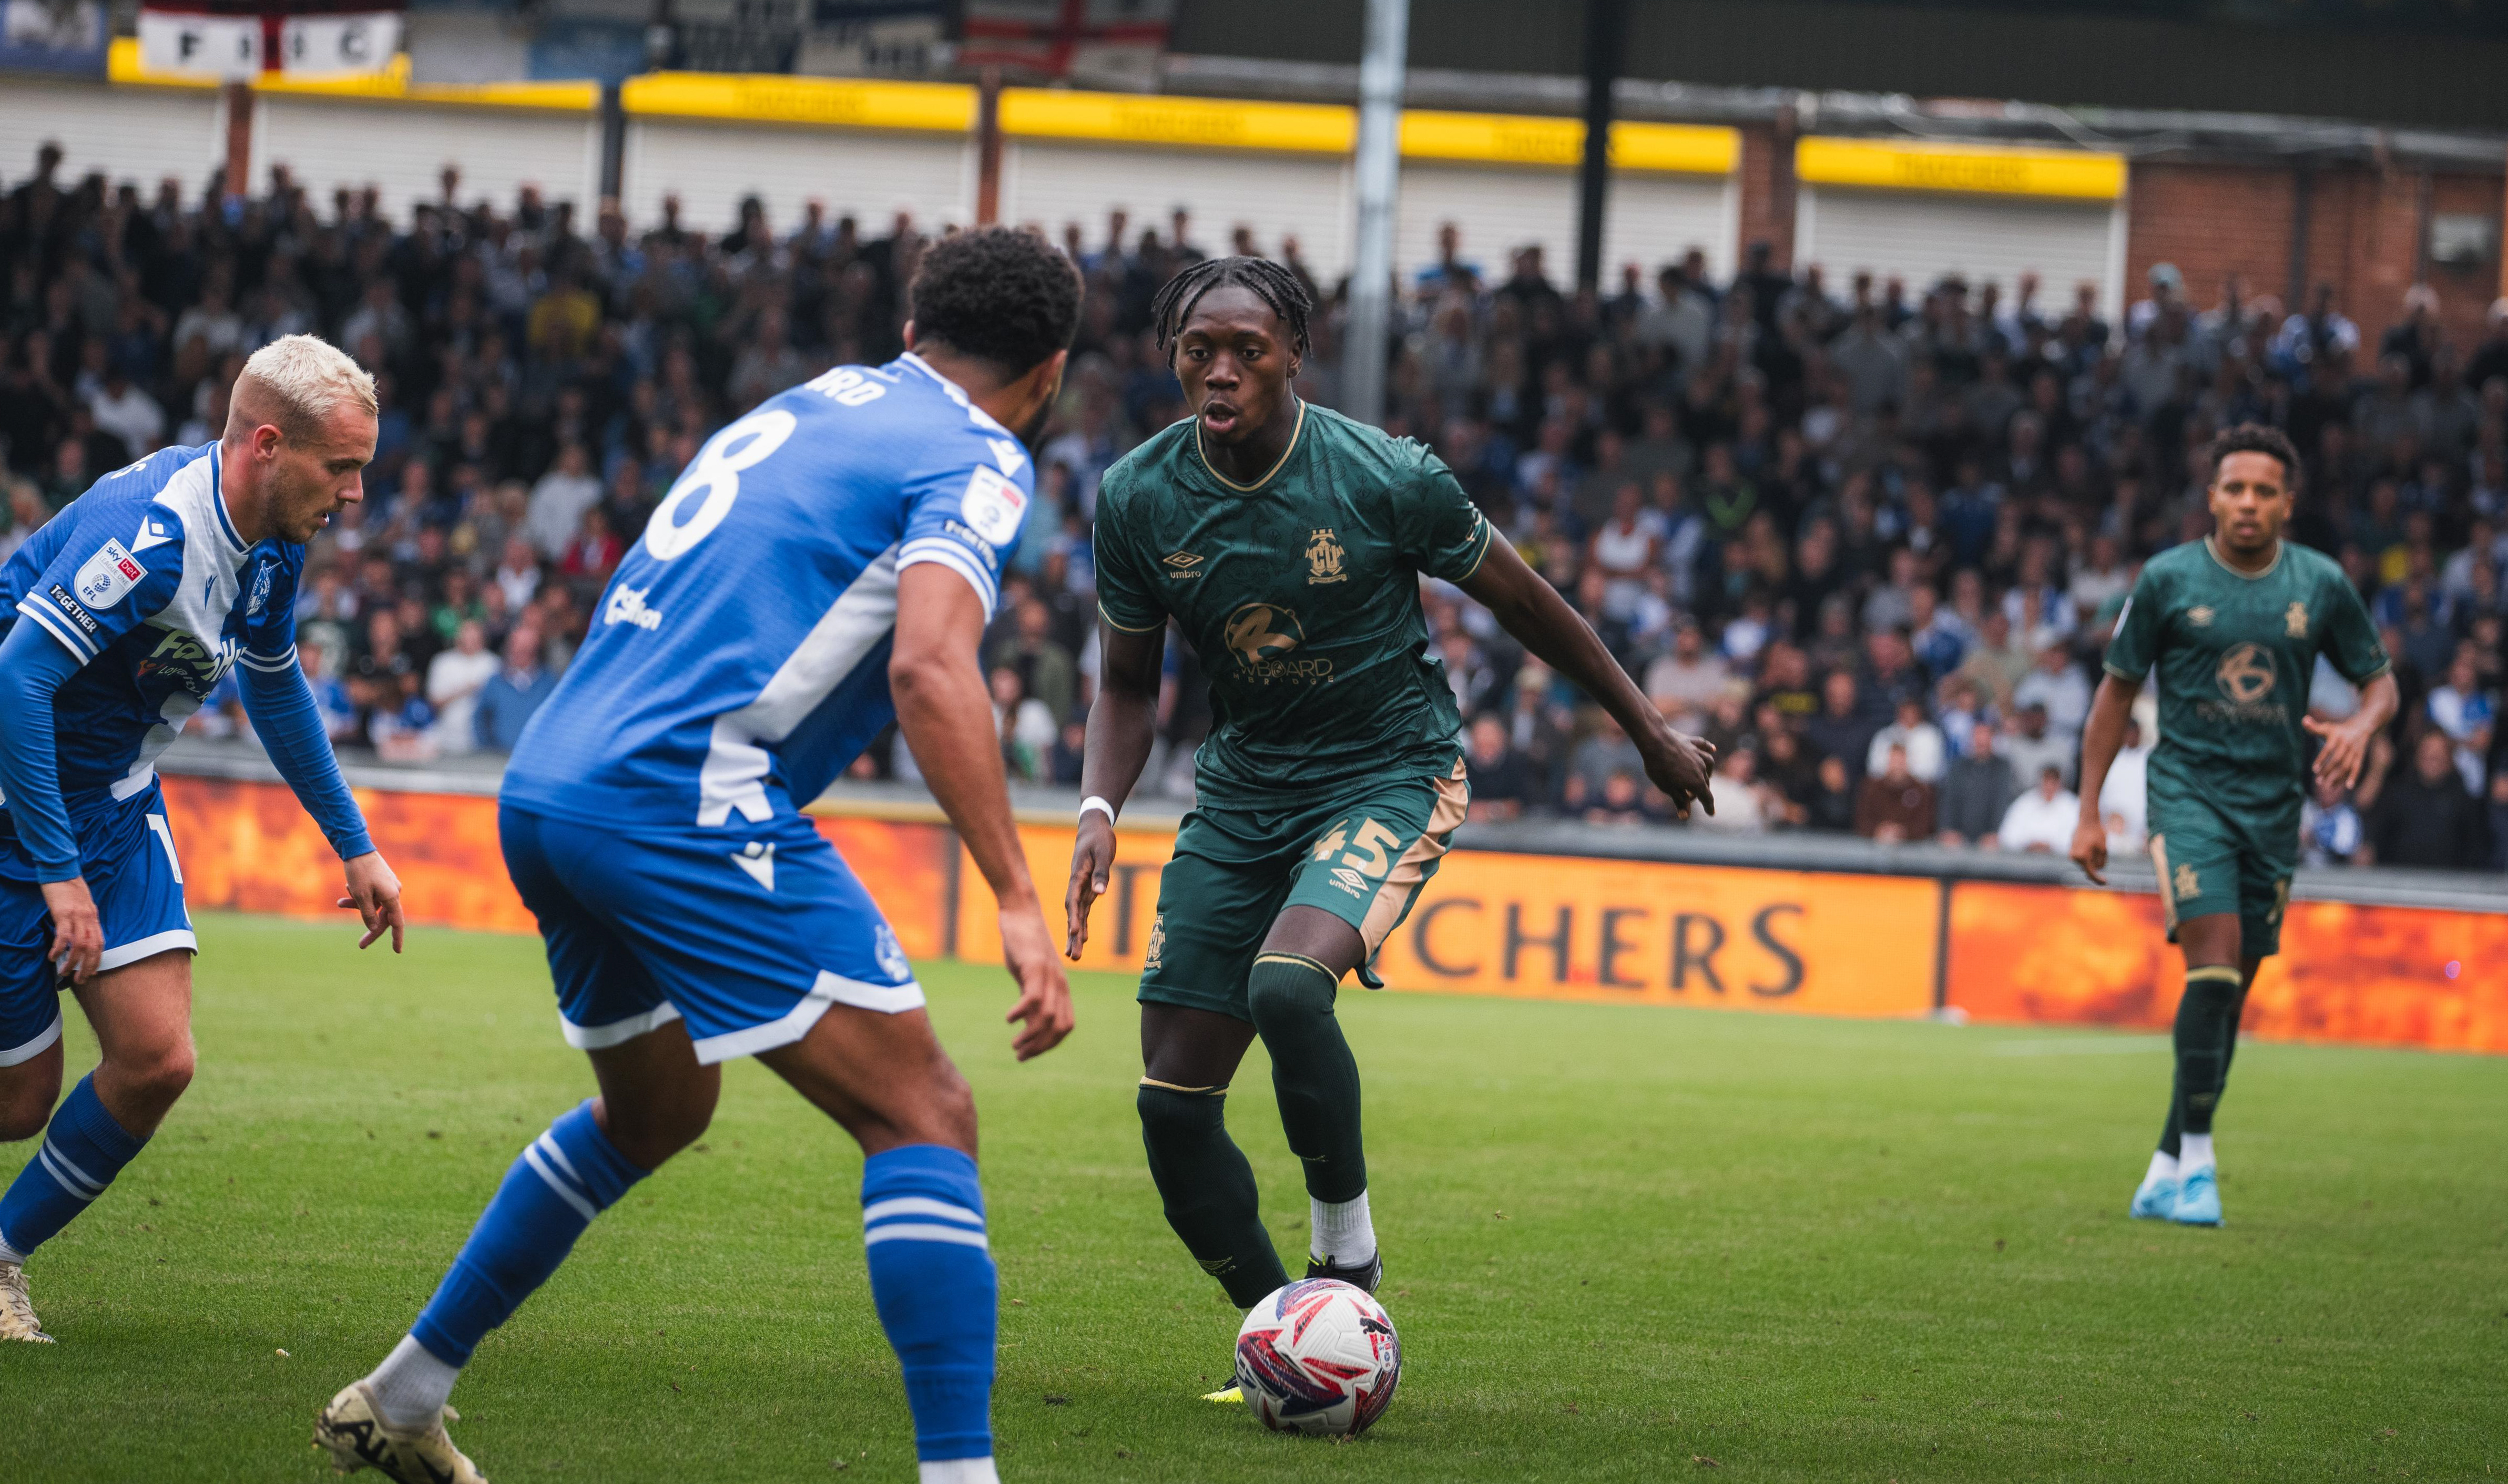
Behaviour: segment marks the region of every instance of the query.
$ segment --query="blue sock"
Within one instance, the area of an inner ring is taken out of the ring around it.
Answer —
[[[432,1355],[454,1367],[465,1364],[479,1341],[552,1275],[594,1217],[648,1173],[623,1157],[598,1126],[589,1100],[560,1118],[518,1158],[410,1333]]]
[[[148,1139],[128,1133],[104,1107],[94,1092],[92,1072],[78,1082],[51,1118],[44,1142],[0,1200],[0,1244],[23,1258],[83,1212],[145,1145]]]
[[[988,1249],[977,1165],[970,1156],[945,1146],[925,1144],[890,1149],[866,1160],[862,1189],[867,1263],[877,1313],[902,1364],[920,1461],[932,1463],[990,1457],[989,1399],[994,1375],[998,1275]]]

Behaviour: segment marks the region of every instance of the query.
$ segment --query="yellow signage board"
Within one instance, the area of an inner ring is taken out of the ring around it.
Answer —
[[[2124,194],[2127,162],[2121,156],[2089,152],[1985,145],[1809,136],[1796,142],[1795,174],[1800,182],[1817,185],[2082,199],[2117,199]]]
[[[964,133],[974,127],[977,103],[976,90],[966,85],[817,78],[779,75],[660,72],[629,78],[621,86],[621,107],[627,114],[868,128],[886,128]]]
[[[1355,112],[1344,106],[1270,102],[1036,89],[1005,89],[1000,97],[1000,126],[1007,136],[1345,155],[1355,146]]]
[[[1401,153],[1410,159],[1537,165],[1571,168],[1581,162],[1586,128],[1580,119],[1421,110],[1404,112],[1400,129]],[[1739,131],[1722,127],[1623,122],[1612,126],[1611,163],[1616,169],[1718,175],[1731,173],[1739,159]]]
[[[599,106],[600,85],[589,81],[516,82],[477,84],[427,84],[411,82],[410,58],[405,53],[395,54],[386,67],[376,72],[318,78],[294,78],[268,72],[250,82],[254,91],[268,95],[366,98],[461,106],[514,108],[589,113]],[[136,38],[116,38],[107,51],[107,80],[118,85],[214,89],[221,84],[205,76],[150,72],[143,69]]]

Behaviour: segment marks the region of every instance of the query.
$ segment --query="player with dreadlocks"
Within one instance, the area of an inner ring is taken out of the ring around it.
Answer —
[[[1110,467],[1099,488],[1095,532],[1103,665],[1088,730],[1079,829],[1068,891],[1068,954],[1077,959],[1116,856],[1115,818],[1150,756],[1168,626],[1198,652],[1210,678],[1214,728],[1197,755],[1197,798],[1162,875],[1140,988],[1144,1071],[1137,1098],[1151,1171],[1176,1234],[1239,1307],[1249,1307],[1288,1281],[1261,1220],[1251,1167],[1223,1125],[1224,1093],[1253,1036],[1265,1040],[1287,1141],[1304,1163],[1312,1220],[1307,1276],[1339,1278],[1373,1291],[1384,1273],[1368,1206],[1357,1065],[1333,1010],[1345,974],[1377,988],[1371,960],[1437,867],[1468,804],[1456,693],[1430,648],[1419,589],[1423,576],[1458,584],[1510,633],[1611,713],[1641,748],[1650,777],[1684,816],[1693,803],[1711,810],[1712,747],[1676,731],[1646,702],[1585,621],[1500,538],[1442,462],[1421,446],[1305,402],[1293,393],[1313,305],[1300,278],[1268,260],[1230,256],[1187,268],[1154,301],[1154,323],[1193,411]]]

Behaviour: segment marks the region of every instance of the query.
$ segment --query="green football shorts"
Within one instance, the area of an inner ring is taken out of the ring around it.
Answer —
[[[1273,811],[1204,807],[1188,814],[1162,878],[1157,915],[1147,941],[1139,1000],[1215,1011],[1249,1022],[1247,978],[1264,938],[1285,907],[1304,904],[1330,912],[1360,931],[1366,953],[1358,976],[1371,988],[1382,987],[1367,965],[1437,869],[1469,804],[1464,765],[1459,755],[1447,774],[1367,779],[1315,803]]]
[[[2155,787],[2149,801],[2150,848],[2172,944],[2183,920],[2231,912],[2240,918],[2242,958],[2261,958],[2276,954],[2298,852],[2298,818],[2296,810],[2243,811],[2205,798],[2163,794]]]

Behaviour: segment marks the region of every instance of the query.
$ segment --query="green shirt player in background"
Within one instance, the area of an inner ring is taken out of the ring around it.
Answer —
[[[2211,447],[2213,536],[2174,547],[2146,563],[2119,619],[2083,741],[2082,814],[2070,856],[2102,885],[2107,844],[2096,803],[2145,675],[2158,673],[2160,740],[2148,767],[2149,844],[2171,939],[2183,949],[2187,980],[2174,1024],[2175,1074],[2163,1137],[2130,1207],[2132,1216],[2216,1226],[2223,1220],[2210,1131],[2234,1049],[2243,1000],[2262,959],[2275,953],[2298,850],[2310,735],[2321,741],[2312,768],[2317,778],[2347,788],[2358,778],[2369,742],[2396,712],[2399,691],[2368,612],[2339,564],[2319,553],[2282,540],[2301,476],[2298,452],[2280,430],[2246,423],[2225,431]],[[2305,714],[2318,654],[2362,691],[2357,711],[2332,723]]]
[[[1339,1278],[1373,1291],[1383,1272],[1368,1209],[1357,1066],[1333,1012],[1339,981],[1353,969],[1373,988],[1369,963],[1437,866],[1468,803],[1457,703],[1440,662],[1430,657],[1419,588],[1422,574],[1457,582],[1513,634],[1614,715],[1643,753],[1648,774],[1684,816],[1693,802],[1711,811],[1712,748],[1676,731],[1647,703],[1590,628],[1485,520],[1445,466],[1421,446],[1304,402],[1290,388],[1308,345],[1309,296],[1299,278],[1266,259],[1207,259],[1175,277],[1152,309],[1194,416],[1159,432],[1106,471],[1094,531],[1104,658],[1088,729],[1079,830],[1068,894],[1069,953],[1077,959],[1115,855],[1114,819],[1150,755],[1170,619],[1209,672],[1214,728],[1197,757],[1197,799],[1164,870],[1140,986],[1144,1072],[1137,1097],[1151,1171],[1178,1237],[1241,1309],[1289,1281],[1261,1220],[1252,1170],[1223,1126],[1223,1096],[1253,1036],[1265,1039],[1288,1145],[1304,1161],[1312,1223],[1308,1276]]]

